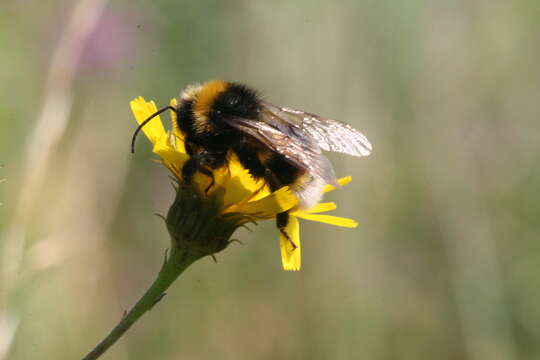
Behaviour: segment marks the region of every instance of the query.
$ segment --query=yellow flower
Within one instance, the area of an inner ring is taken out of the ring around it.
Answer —
[[[283,269],[288,270],[300,270],[301,264],[300,229],[298,218],[330,224],[343,227],[354,228],[358,225],[354,220],[323,214],[336,208],[335,203],[321,203],[308,210],[302,210],[297,207],[299,200],[294,193],[286,186],[276,191],[272,192],[263,180],[255,180],[233,155],[226,167],[213,171],[215,184],[211,184],[211,179],[203,174],[197,173],[194,177],[192,186],[196,187],[202,196],[218,198],[217,210],[221,216],[229,216],[238,220],[236,225],[241,225],[250,221],[273,219],[280,212],[289,211],[290,217],[286,230],[290,240],[280,235],[280,245]],[[185,150],[183,136],[179,129],[175,112],[171,111],[172,131],[166,131],[159,116],[147,124],[142,130],[153,145],[153,152],[160,157],[160,162],[167,167],[181,184],[181,170],[185,162],[189,157]],[[130,102],[131,109],[138,123],[142,122],[158,110],[153,101],[147,102],[141,96]],[[344,185],[351,181],[351,176],[339,179],[340,185]],[[334,186],[326,185],[325,192],[334,190]],[[177,101],[173,98],[170,105],[175,106]]]

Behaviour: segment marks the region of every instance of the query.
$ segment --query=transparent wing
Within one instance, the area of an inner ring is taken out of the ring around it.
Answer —
[[[321,148],[326,151],[331,151],[343,153],[355,156],[368,156],[372,150],[372,146],[368,139],[359,131],[348,125],[335,120],[321,117],[311,113],[286,107],[282,107],[263,102],[263,112],[272,124],[285,132],[284,128],[290,127],[289,132],[293,132],[296,136],[301,137],[309,138]]]
[[[298,137],[286,130],[285,131],[265,121],[252,120],[236,117],[234,117],[226,120],[229,125],[244,133],[253,137],[273,151],[283,155],[286,160],[294,166],[304,170],[313,176],[321,178],[329,184],[336,185],[337,181],[331,164],[327,158],[323,155],[321,150],[312,139]]]

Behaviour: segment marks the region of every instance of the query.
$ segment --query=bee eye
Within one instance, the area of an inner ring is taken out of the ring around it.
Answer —
[[[243,88],[238,88],[231,84],[231,88],[224,92],[218,95],[213,104],[213,110],[216,115],[227,116],[234,116],[246,118],[250,118],[255,116],[254,112],[257,107],[257,100],[254,96],[250,97]],[[220,110],[221,114],[216,112],[216,110]]]
[[[226,106],[230,109],[234,109],[240,102],[240,100],[236,94],[230,94],[230,95],[226,97],[225,102]]]

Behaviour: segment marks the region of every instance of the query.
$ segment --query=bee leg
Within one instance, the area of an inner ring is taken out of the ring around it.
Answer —
[[[205,191],[205,195],[208,195],[209,191],[215,183],[215,180],[213,175],[210,175],[211,179],[211,180],[210,184],[206,187]]]
[[[269,186],[271,191],[275,191],[279,189],[282,185],[277,177],[274,172],[273,172],[268,168],[267,167],[264,171],[264,178],[267,183]]]
[[[286,227],[289,221],[289,212],[283,212],[276,215],[276,225],[281,234],[288,240],[293,247],[293,251],[298,247],[292,240],[289,235],[286,231]],[[267,168],[264,175],[265,179],[269,186],[272,191],[278,190],[282,185],[279,181],[277,177],[271,170]]]
[[[297,246],[292,240],[289,235],[286,231],[286,227],[289,221],[289,213],[287,212],[281,212],[283,213],[278,213],[276,216],[276,225],[281,234],[287,239],[292,246],[294,251],[297,247]]]
[[[206,187],[205,192],[206,196],[215,183],[215,179],[212,170],[222,167],[226,164],[226,153],[202,151],[201,152],[191,155],[190,159],[186,161],[182,169],[182,176],[185,182],[190,183],[196,171],[208,176],[211,180],[210,184]]]
[[[182,177],[185,183],[191,184],[192,179],[196,172],[197,171],[211,178],[210,184],[206,187],[205,191],[206,195],[210,189],[214,184],[215,180],[211,169],[206,166],[205,156],[204,153],[194,154],[189,160],[187,160],[182,168]]]

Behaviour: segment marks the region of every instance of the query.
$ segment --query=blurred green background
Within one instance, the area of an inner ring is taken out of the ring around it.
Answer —
[[[60,0],[48,2],[5,0],[0,5],[0,135],[0,189],[0,351],[0,359],[77,359],[91,349],[135,302],[158,272],[169,239],[163,223],[154,213],[166,213],[174,195],[165,169],[154,162],[149,143],[141,138],[136,156],[129,154],[129,141],[135,126],[127,103],[139,94],[164,106],[188,84],[213,79],[237,80],[257,88],[273,103],[297,107],[350,123],[365,133],[375,146],[373,155],[362,159],[330,154],[338,175],[353,175],[354,182],[328,197],[339,204],[336,214],[357,219],[362,226],[354,230],[303,222],[303,270],[292,274],[281,270],[276,230],[271,222],[260,224],[252,234],[242,229],[236,234],[246,245],[234,245],[218,255],[218,265],[208,258],[195,263],[172,287],[162,302],[139,321],[103,359],[438,359],[504,360],[540,358],[540,140],[539,106],[540,84],[540,4],[537,0],[409,1],[152,1]]]

